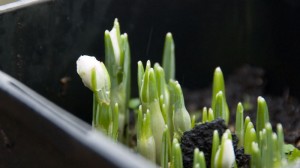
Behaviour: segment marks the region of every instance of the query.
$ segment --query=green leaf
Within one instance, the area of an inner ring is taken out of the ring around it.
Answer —
[[[167,33],[165,40],[163,55],[163,59],[162,64],[165,71],[165,79],[167,83],[168,83],[170,79],[175,79],[175,47],[172,35],[171,33]]]
[[[214,162],[216,154],[220,144],[220,139],[219,134],[217,130],[214,130],[213,135],[212,149],[211,156],[211,163],[210,167],[213,168],[214,168]]]
[[[256,127],[258,136],[259,138],[259,131],[260,131],[265,128],[265,124],[269,122],[269,114],[267,105],[265,99],[259,96],[257,100],[257,108],[256,123]]]
[[[168,168],[169,157],[169,153],[171,152],[170,146],[171,147],[170,141],[171,143],[169,133],[168,126],[166,125],[164,130],[162,140],[161,157],[161,168]]]
[[[261,158],[262,162],[261,163],[261,167],[267,167],[268,163],[267,158],[268,158],[267,153],[268,152],[267,149],[267,138],[266,129],[264,129],[260,131],[259,134],[258,143],[259,141],[259,148],[261,152]]]
[[[142,112],[140,107],[139,113],[138,124],[138,131],[139,131],[138,135],[137,144],[137,148],[139,153],[153,162],[157,161],[156,160],[156,144],[155,139],[152,133],[151,124],[151,118],[149,110],[144,115],[143,119],[141,119]]]
[[[239,102],[237,106],[235,126],[235,132],[239,140],[238,145],[240,147],[242,147],[244,143],[244,116],[243,112],[244,112],[242,104]]]
[[[249,116],[246,116],[244,123],[244,130],[246,133],[246,129],[249,122],[251,122],[251,120]]]
[[[94,128],[98,127],[97,123],[98,125],[97,116],[96,118],[97,114],[97,110],[98,102],[96,97],[96,93],[93,93],[93,112],[92,121],[92,125]]]
[[[131,109],[137,109],[138,107],[141,103],[139,98],[133,98],[129,100],[128,107]]]
[[[181,87],[177,81],[170,80],[169,84],[170,92],[170,96],[174,98],[174,114],[173,118],[174,128],[175,133],[180,137],[177,138],[180,138],[183,134],[186,131],[191,129],[191,119],[189,114],[185,107],[183,95],[181,88]]]
[[[287,155],[291,153],[295,148],[292,144],[284,144],[283,149],[285,154],[287,154]]]
[[[138,61],[138,78],[137,76],[138,82],[138,86],[139,94],[141,97],[141,93],[139,92],[141,92],[143,77],[144,77],[144,73],[145,73],[143,65],[141,61]]]
[[[157,87],[158,95],[160,99],[160,105],[162,113],[166,123],[167,123],[170,104],[170,100],[169,93],[165,79],[164,69],[157,63],[154,66],[154,70],[156,78],[157,83]]]
[[[293,162],[300,159],[300,150],[296,148],[295,147],[291,153],[287,155],[287,158],[289,162]]]
[[[207,122],[208,118],[208,114],[207,109],[205,106],[202,111],[202,123],[203,123]]]
[[[224,92],[220,91],[216,94],[216,102],[214,111],[215,115],[216,118],[220,118],[224,119],[226,123],[228,123],[226,115],[225,103],[223,97],[223,93]]]
[[[270,123],[266,123],[265,127],[266,131],[267,141],[266,148],[267,146],[266,161],[268,166],[273,167],[273,162],[274,164],[273,159],[274,150],[273,147],[273,137],[272,139],[273,134],[272,127]]]
[[[284,147],[285,146],[284,142],[284,138],[283,129],[281,124],[277,124],[277,128],[278,144],[278,151],[280,155],[281,160],[285,158],[285,154]]]
[[[158,100],[154,100],[156,101],[151,102],[149,106],[150,113],[151,115],[151,127],[153,134],[154,140],[155,138],[156,150],[156,160],[157,164],[161,164],[160,163],[161,156],[160,158],[161,152],[161,146],[163,133],[165,126],[166,123],[164,121],[160,108]]]
[[[206,164],[205,160],[204,153],[198,150],[200,149],[196,148],[194,150],[193,166],[193,168],[206,168]]]
[[[148,85],[149,89],[148,87],[149,92],[148,90],[149,98],[149,102],[152,102],[156,100],[157,101],[159,100],[158,93],[157,85],[155,75],[154,70],[155,69],[151,68],[149,70],[149,87]]]
[[[224,106],[223,109],[224,110],[226,115],[225,115],[224,119],[227,125],[229,121],[229,109],[226,100],[225,88],[225,84],[223,74],[220,68],[221,67],[217,67],[214,72],[213,82],[212,91],[212,103],[211,105],[214,112],[215,119],[216,117],[217,119],[216,110],[217,98],[217,94],[221,92],[219,91],[222,91],[222,95],[223,103],[225,103],[221,106]]]
[[[137,122],[137,128],[136,126],[137,130],[137,139],[141,139],[141,135],[143,130],[142,131],[143,122],[143,118],[142,105],[140,105],[137,112],[138,113]]]
[[[251,147],[251,161],[250,159],[251,168],[260,168],[262,167],[261,162],[262,161],[261,158],[260,150],[257,143],[256,142],[252,142]]]
[[[179,144],[177,139],[175,139],[173,140],[172,149],[173,157],[172,157],[173,159],[172,160],[174,168],[183,168],[183,165],[182,156],[180,144]]]
[[[192,115],[191,120],[191,128],[194,128],[196,123],[196,116],[194,115]]]
[[[143,77],[141,88],[141,93],[140,97],[141,101],[146,108],[148,108],[147,103],[148,105],[150,101],[149,98],[149,70],[147,67]]]
[[[124,105],[127,109],[127,105],[128,103],[130,98],[131,86],[131,59],[130,48],[128,40],[128,37],[126,33],[123,33],[125,34],[121,35],[122,46],[121,50],[123,54],[124,52],[124,58],[123,71],[121,72],[122,78],[122,82],[120,85],[120,86],[123,91],[125,95],[125,103]]]
[[[131,76],[131,67],[130,48],[128,40],[128,36],[126,33],[121,35],[120,30],[120,26],[118,20],[119,19],[115,19],[113,27],[111,31],[106,30],[104,34],[105,54],[105,62],[107,66],[107,70],[110,76],[111,80],[111,88],[108,93],[111,93],[111,108],[114,108],[114,104],[118,102],[119,108],[119,135],[124,135],[124,127],[129,121],[128,103],[130,98]],[[119,136],[120,140],[122,140],[125,144],[129,137],[127,135],[126,133],[125,140],[123,136]]]
[[[118,129],[119,125],[118,127],[119,119],[119,110],[118,103],[115,103],[114,109],[113,112],[113,121],[112,119],[113,125],[113,131],[112,135],[114,140],[117,141],[118,135]]]
[[[249,122],[246,129],[245,135],[244,148],[245,154],[251,154],[252,142],[256,142],[257,141],[256,132],[252,123],[253,122]]]
[[[208,114],[208,121],[206,122],[210,122],[214,120],[215,119],[213,110],[210,108],[209,107]]]

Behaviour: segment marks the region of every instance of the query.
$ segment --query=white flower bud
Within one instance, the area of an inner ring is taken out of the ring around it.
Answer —
[[[105,91],[109,91],[110,87],[110,78],[106,68],[104,64],[96,59],[95,57],[84,55],[83,55],[79,57],[76,63],[77,63],[77,72],[81,78],[85,86],[87,87],[94,92],[100,91],[101,90]],[[95,73],[95,83],[93,84],[92,78],[92,74],[93,70]]]
[[[120,48],[119,44],[118,39],[117,29],[114,27],[115,28],[111,28],[113,29],[109,32],[111,40],[114,53],[116,63],[118,64],[116,65],[120,65]]]
[[[216,154],[215,161],[215,167],[218,168],[232,168],[233,165],[235,160],[235,156],[233,147],[232,140],[228,139],[226,139],[221,145],[218,150]]]

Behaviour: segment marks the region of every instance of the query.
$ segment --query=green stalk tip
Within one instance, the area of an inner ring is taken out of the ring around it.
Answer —
[[[183,134],[186,131],[191,129],[191,119],[189,114],[185,107],[183,95],[180,85],[177,81],[170,80],[169,84],[170,88],[170,96],[173,97],[174,101],[174,113],[173,117],[174,129],[175,133],[178,137],[176,138],[180,138]]]
[[[163,55],[163,57],[162,64],[165,71],[165,79],[167,83],[168,83],[170,79],[175,79],[175,47],[172,35],[171,33],[167,33],[165,40]]]
[[[273,137],[272,139],[273,134],[272,127],[270,123],[268,123],[270,122],[266,123],[265,127],[266,133],[266,141],[267,139],[266,145],[267,149],[266,154],[266,161],[267,165],[270,165],[268,166],[273,167],[273,155],[274,151],[273,146]]]
[[[210,122],[214,120],[215,119],[213,110],[210,108],[209,107],[208,114],[208,121],[206,122]]]
[[[269,114],[267,104],[264,98],[263,97],[259,96],[257,100],[257,109],[256,122],[256,126],[257,132],[261,131],[265,126],[265,124],[269,122]]]
[[[278,141],[278,145],[277,149],[278,147],[278,151],[280,154],[280,160],[281,160],[285,159],[285,155],[283,147],[284,145],[284,138],[283,129],[281,124],[277,124],[277,131]]]
[[[214,130],[213,135],[212,149],[211,156],[211,163],[210,167],[212,168],[216,167],[214,165],[215,156],[219,147],[220,143],[220,139],[219,134],[217,130]]]
[[[180,144],[179,144],[177,139],[175,138],[173,141],[172,148],[173,158],[172,156],[173,160],[173,164],[174,168],[183,168],[183,165],[182,156]]]
[[[169,133],[168,126],[166,125],[164,130],[162,140],[161,161],[161,167],[164,168],[168,168],[169,157],[169,153],[171,149],[170,148],[170,138]]]
[[[223,106],[224,114],[226,114],[222,117],[225,121],[227,125],[229,121],[229,109],[226,101],[225,88],[225,84],[223,74],[220,68],[221,67],[217,67],[214,72],[213,82],[212,91],[212,102],[211,106],[214,112],[214,114],[216,118],[221,117],[216,115],[217,114],[216,110],[217,100],[217,94],[221,92],[219,91],[222,91]]]
[[[228,119],[227,113],[226,104],[223,94],[222,90],[221,92],[220,90],[216,95],[216,100],[215,107],[214,111],[215,115],[216,118],[220,118],[224,119],[226,124],[228,124],[229,120]]]
[[[246,129],[249,122],[251,122],[251,120],[249,116],[246,116],[244,123],[244,132],[246,132]]]
[[[243,108],[242,103],[239,102],[237,106],[236,116],[235,131],[236,134],[239,140],[238,146],[241,147],[243,146],[244,142],[244,117],[243,110],[244,112]]]
[[[144,68],[144,67],[141,61],[138,61],[138,78],[137,76],[138,82],[138,86],[139,94],[142,94],[140,93],[141,91],[142,83],[144,74],[145,73]]]
[[[193,168],[206,168],[206,164],[204,154],[201,150],[200,152],[198,148],[195,148],[194,151],[193,166]]]
[[[208,114],[207,109],[205,106],[202,111],[202,123],[203,123],[207,122],[208,118]]]
[[[137,130],[140,131],[138,134],[139,135],[137,141],[137,149],[139,153],[148,159],[155,163],[156,161],[156,145],[155,140],[152,133],[151,126],[151,118],[149,110],[145,113],[143,118],[142,119],[140,118],[142,114],[141,110],[139,110],[139,118],[138,122],[142,122],[137,124],[140,125],[140,129]]]
[[[155,101],[159,101],[158,92],[156,80],[154,70],[155,69],[151,68],[149,70],[149,86],[148,90],[149,88],[148,94],[149,92],[149,102]]]
[[[251,168],[260,168],[262,167],[261,162],[262,161],[261,157],[260,150],[257,143],[256,142],[252,142],[251,147],[251,158],[250,162]]]

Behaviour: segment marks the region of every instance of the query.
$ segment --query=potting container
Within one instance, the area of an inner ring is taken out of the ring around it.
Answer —
[[[59,107],[4,72],[0,71],[0,167],[6,168],[27,167],[52,167],[60,167],[64,168],[69,167],[76,167],[80,168],[85,167],[155,167],[155,165],[149,162],[128,148],[114,142],[98,131],[92,129],[90,125]],[[8,72],[22,72],[28,70],[22,69],[28,66],[24,64],[32,63],[33,68],[35,63],[30,61],[26,62],[28,56],[23,55],[23,51],[33,47],[23,41],[24,37],[16,37],[19,29],[17,25],[23,23],[17,21],[21,17],[26,20],[39,13],[34,10],[43,10],[52,6],[53,2],[40,3],[34,2],[27,4],[23,3],[0,7],[0,10],[7,11],[0,15],[2,21],[7,23],[1,25],[1,39],[2,43],[1,48],[1,53],[6,53],[17,54],[21,62],[17,63],[15,59],[9,56],[1,56],[1,68],[8,70]],[[39,16],[35,16],[37,20],[28,22],[28,26],[39,26],[31,29],[31,33],[24,36],[30,35],[27,40],[33,39],[34,31],[39,29],[42,24],[37,22]],[[46,72],[47,67],[40,67],[35,70],[30,68],[29,72],[45,73],[44,75],[51,75]],[[34,78],[31,82],[36,86],[42,80]],[[17,50],[11,49],[17,46],[23,49]],[[10,43],[13,38],[17,38],[14,44]],[[46,87],[47,84],[42,82],[41,88]],[[14,65],[19,66],[19,70],[14,69]],[[36,72],[44,68],[43,72]],[[11,44],[6,46],[5,43]],[[8,66],[10,70],[6,69]],[[39,62],[36,62],[38,66]]]

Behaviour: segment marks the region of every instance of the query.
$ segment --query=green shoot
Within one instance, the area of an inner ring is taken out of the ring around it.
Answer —
[[[238,103],[237,108],[236,115],[235,128],[235,132],[239,140],[238,146],[241,147],[243,146],[244,142],[244,116],[243,112],[244,112],[243,108],[242,103]]]
[[[212,168],[216,167],[214,165],[214,162],[218,148],[219,148],[220,142],[219,134],[217,130],[214,130],[213,135],[212,149],[211,156],[211,163],[210,167]]]
[[[189,114],[185,107],[183,95],[180,84],[176,81],[171,80],[169,83],[170,89],[170,94],[174,99],[174,114],[173,119],[175,135],[179,136],[176,138],[180,139],[184,132],[191,129],[191,119]]]
[[[206,107],[204,107],[202,111],[202,123],[206,123],[208,119],[208,112]]]
[[[218,149],[215,156],[214,163],[214,167],[217,168],[232,168],[233,164],[234,166],[235,158],[234,151],[232,141],[230,138],[231,136],[228,135],[229,132],[230,135],[230,131],[228,132],[226,132],[222,135],[222,139],[221,144]]]
[[[138,71],[137,78],[139,99],[132,99],[129,103],[130,95],[131,76],[130,68],[131,62],[128,38],[127,34],[120,34],[120,27],[117,18],[111,31],[105,31],[104,44],[105,42],[105,62],[107,67],[101,62],[96,60],[96,58],[84,55],[77,60],[77,72],[81,78],[84,85],[93,92],[93,117],[92,126],[110,137],[115,141],[119,141],[129,144],[130,137],[136,130],[137,142],[136,150],[142,155],[154,163],[160,164],[162,168],[183,168],[183,157],[179,141],[185,132],[195,127],[197,121],[195,114],[191,117],[186,108],[181,87],[175,79],[175,46],[171,33],[166,34],[163,55],[162,68],[157,62],[152,68],[150,61],[147,61],[145,68],[140,60],[138,63]],[[238,147],[244,147],[244,153],[251,155],[251,161],[250,166],[254,168],[281,167],[285,167],[289,164],[300,158],[300,151],[292,145],[284,143],[283,129],[280,123],[277,126],[277,135],[272,129],[269,119],[268,107],[264,98],[258,96],[257,103],[256,126],[255,128],[248,115],[244,120],[244,109],[252,108],[249,97],[246,101],[246,106],[238,102],[236,113],[235,132],[239,140]],[[228,126],[229,120],[229,109],[226,101],[224,77],[221,70],[218,66],[214,72],[212,91],[212,95],[211,108],[203,108],[202,113],[202,123],[210,122],[217,118],[223,118]],[[233,148],[231,131],[228,128],[222,136],[214,129],[212,144],[210,163],[207,167],[216,168],[228,168],[237,167]],[[194,151],[193,168],[202,168],[206,167],[204,153],[200,151],[197,147]],[[137,116],[136,129],[131,130],[129,126],[129,108],[136,110]]]
[[[208,118],[207,122],[210,122],[214,120],[215,119],[213,110],[210,108],[209,107],[208,114]]]
[[[183,168],[183,164],[182,157],[181,148],[179,143],[177,139],[175,139],[177,138],[173,139],[172,148],[172,160],[171,167],[176,168]]]
[[[158,94],[160,98],[160,105],[165,122],[167,123],[168,118],[168,114],[170,105],[170,101],[168,88],[165,79],[165,75],[164,70],[157,62],[154,66],[154,68],[157,84]]]
[[[151,120],[150,116],[150,112],[148,110],[143,116],[142,112],[141,107],[138,112],[138,132],[137,137],[138,135],[137,142],[137,149],[139,153],[145,157],[153,162],[157,161],[156,160],[156,154],[155,141],[152,132],[151,128],[151,124],[150,120]]]
[[[269,122],[269,116],[268,109],[265,99],[261,97],[258,97],[257,102],[257,108],[256,123],[256,127],[258,136],[259,138],[259,133],[265,126],[265,124]]]
[[[165,79],[167,83],[168,83],[170,79],[175,79],[175,47],[172,35],[171,33],[167,33],[165,40],[163,55],[163,59],[162,64],[165,71]]]
[[[250,164],[251,168],[259,168],[263,167],[261,165],[261,156],[259,148],[257,143],[256,142],[252,142],[251,147],[251,160]]]
[[[198,150],[200,149],[196,148],[195,147],[194,153],[193,164],[193,168],[206,168],[206,164],[205,160],[204,153]]]
[[[169,135],[168,127],[166,124],[165,129],[163,133],[162,141],[161,156],[161,167],[164,168],[168,168],[169,157],[169,153],[171,152],[170,136]]]
[[[281,160],[285,159],[284,148],[283,149],[284,145],[284,138],[283,129],[281,124],[277,124],[277,132],[278,146],[277,145],[278,150]]]
[[[112,136],[115,141],[117,141],[118,135],[118,128],[119,112],[119,108],[118,103],[115,103],[115,105],[113,111],[113,119],[112,124],[113,122],[113,127]]]
[[[221,99],[223,103],[222,107],[224,111],[225,115],[223,116],[226,124],[230,123],[229,122],[229,109],[226,101],[225,90],[225,84],[223,74],[220,68],[218,66],[215,70],[213,79],[212,94],[212,103],[211,105],[214,112],[214,114],[215,118],[219,117],[221,117],[216,114],[217,96],[217,95],[221,90],[222,92],[222,99]]]
[[[257,141],[256,132],[252,123],[253,122],[249,122],[247,126],[245,134],[244,149],[245,154],[251,154],[252,142],[256,142]]]
[[[144,69],[143,65],[141,61],[138,61],[138,77],[137,78],[138,82],[138,86],[139,94],[141,97],[140,93],[141,91],[142,82],[144,74]]]
[[[192,115],[191,120],[191,128],[194,128],[196,123],[196,116],[194,115]]]
[[[119,23],[117,19],[115,19],[113,27],[111,31],[106,30],[105,33],[104,44],[105,42],[105,64],[106,62],[108,72],[111,78],[111,86],[112,86],[110,91],[111,95],[112,107],[113,109],[114,104],[117,103],[119,104],[119,135],[123,135],[124,129],[125,124],[128,123],[129,118],[128,109],[128,103],[130,96],[130,80],[131,82],[130,68],[131,64],[130,59],[130,52],[127,34],[120,34],[120,27]],[[120,140],[124,140],[122,136],[119,136]]]
[[[227,113],[225,103],[226,105],[226,103],[224,99],[223,93],[224,92],[220,91],[216,94],[216,100],[214,112],[216,118],[221,118],[225,120],[226,124],[228,124]]]

